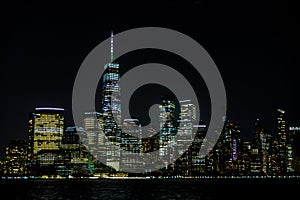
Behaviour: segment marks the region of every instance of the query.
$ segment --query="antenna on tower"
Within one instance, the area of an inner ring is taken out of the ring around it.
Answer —
[[[114,58],[113,53],[113,31],[111,31],[111,56],[110,54],[111,63],[112,63]]]

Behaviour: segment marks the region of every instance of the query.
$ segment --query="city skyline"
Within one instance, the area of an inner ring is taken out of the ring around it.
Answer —
[[[93,111],[85,111],[81,113],[75,113],[84,116],[71,127],[65,124],[65,114],[63,108],[49,107],[36,107],[34,112],[31,112],[28,121],[28,140],[13,140],[5,149],[5,158],[1,162],[0,174],[4,177],[16,176],[36,178],[112,177],[136,176],[173,177],[225,176],[270,177],[286,176],[291,177],[300,173],[299,152],[299,133],[300,127],[288,127],[285,110],[278,108],[276,114],[277,131],[273,134],[271,129],[264,126],[259,119],[256,119],[252,140],[245,142],[241,136],[241,128],[239,122],[231,119],[226,114],[222,116],[224,124],[211,131],[218,137],[215,142],[210,139],[211,135],[207,122],[197,118],[199,111],[193,101],[186,99],[178,100],[175,94],[165,94],[160,97],[159,110],[159,115],[151,116],[159,119],[159,127],[150,126],[147,130],[142,131],[142,118],[124,118],[121,107],[122,101],[121,89],[119,84],[120,78],[120,66],[114,59],[113,31],[111,32],[110,41],[110,61],[103,66],[104,70],[99,93],[101,94],[99,112]],[[207,150],[205,154],[201,153],[203,148]]]
[[[86,23],[84,16],[78,17],[72,15],[64,16],[64,9],[68,6],[62,4],[54,16],[42,9],[36,9],[36,4],[24,3],[19,5],[14,12],[8,13],[5,19],[1,53],[6,76],[1,83],[5,104],[2,122],[3,130],[1,144],[2,148],[13,138],[27,137],[27,114],[37,106],[52,106],[65,108],[69,126],[73,124],[71,114],[71,93],[73,82],[80,64],[88,52],[101,41],[108,37],[111,29],[118,33],[129,28],[144,26],[160,26],[174,28],[193,37],[205,47],[215,61],[220,70],[225,83],[228,99],[228,116],[235,120],[240,121],[243,137],[250,138],[255,121],[258,117],[268,127],[276,131],[276,121],[273,117],[278,107],[287,111],[289,121],[292,126],[297,126],[299,115],[296,74],[294,70],[298,64],[295,45],[293,42],[296,37],[293,27],[294,13],[290,11],[290,4],[275,4],[270,5],[256,2],[233,4],[222,3],[214,5],[207,3],[195,4],[191,2],[185,3],[168,3],[156,4],[146,3],[151,8],[155,8],[157,15],[153,16],[150,11],[135,10],[139,15],[140,20],[136,20],[135,15],[130,13],[123,15],[117,13],[99,24],[99,16],[110,16],[105,8],[96,14],[92,14],[95,18]],[[123,64],[123,69],[146,61],[143,53],[136,52],[137,56],[133,54],[119,61]],[[200,31],[189,25],[190,19],[197,19],[204,28]],[[145,57],[149,60],[161,59],[167,63],[169,59],[159,55],[160,52]],[[75,14],[80,6],[76,4],[70,14]],[[173,64],[170,60],[170,65],[184,62],[174,58]],[[184,16],[175,16],[180,11],[187,14]],[[163,18],[166,8],[169,14]],[[219,13],[213,17],[210,13]],[[13,7],[8,4],[8,10]],[[50,8],[56,6],[48,4]],[[192,12],[185,13],[186,9]],[[78,26],[84,29],[79,31]],[[284,94],[277,95],[279,91]],[[40,18],[34,18],[36,14]],[[234,16],[239,15],[239,19]],[[223,16],[221,20],[218,16]]]
[[[159,151],[157,163],[166,159],[173,159],[169,156],[175,156],[176,146],[183,143],[172,139],[175,134],[186,134],[190,135],[190,131],[196,131],[196,135],[189,147],[175,162],[165,167],[138,173],[132,176],[171,177],[183,178],[188,177],[226,177],[230,176],[254,178],[265,177],[297,177],[300,173],[300,153],[299,149],[300,135],[300,127],[286,127],[285,110],[277,109],[277,134],[272,134],[257,119],[252,141],[244,141],[240,136],[240,126],[236,121],[226,118],[224,126],[220,132],[220,137],[217,142],[205,157],[199,156],[199,149],[203,148],[207,127],[204,122],[194,123],[192,114],[195,109],[189,100],[181,101],[182,107],[178,117],[179,121],[174,118],[166,118],[166,116],[173,116],[176,112],[174,107],[170,109],[169,105],[176,105],[164,97],[161,102],[160,122],[165,124],[158,135],[154,134],[153,140],[146,138],[139,140],[134,139],[142,130],[132,125],[139,122],[135,119],[123,119],[122,132],[118,137],[121,139],[115,139],[110,130],[104,130],[111,125],[101,113],[97,113],[97,121],[95,121],[92,113],[85,112],[84,127],[69,127],[64,124],[64,108],[38,107],[30,114],[29,123],[29,135],[27,140],[12,140],[6,147],[6,158],[0,162],[1,166],[0,173],[3,177],[11,177],[15,176],[31,178],[75,178],[79,176],[88,177],[92,176],[96,177],[132,177],[129,172],[136,167],[148,167],[132,155],[141,151],[146,152]],[[129,152],[109,157],[114,150],[108,149],[106,142],[120,141],[114,144]],[[177,131],[175,126],[168,123],[177,121],[183,123],[185,128]],[[133,156],[130,160],[124,158],[129,155]],[[165,148],[167,144],[171,144],[169,148]],[[170,155],[165,151],[172,151]],[[109,137],[105,139],[103,134]],[[178,145],[172,147],[173,143]]]
[[[223,0],[97,1],[17,1],[2,2],[0,16],[0,63],[1,71],[0,88],[1,92],[0,183],[3,198],[16,199],[177,199],[292,199],[299,194],[300,168],[300,115],[299,72],[299,7],[295,1]]]

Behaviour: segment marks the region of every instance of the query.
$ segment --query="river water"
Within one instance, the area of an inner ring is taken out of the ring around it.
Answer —
[[[204,179],[143,179],[127,179],[123,180],[107,179],[99,179],[95,180],[85,179],[66,179],[64,180],[0,180],[1,199],[58,199],[69,200],[78,199],[82,200],[89,199],[148,199],[152,200],[157,199],[234,199],[259,199],[263,198],[268,199],[298,199],[300,192],[300,179],[269,179],[265,180],[255,179]]]

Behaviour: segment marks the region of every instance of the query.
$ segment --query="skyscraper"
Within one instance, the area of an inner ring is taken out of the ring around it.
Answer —
[[[292,156],[292,159],[290,158],[288,165],[288,167],[294,168],[296,174],[300,174],[300,127],[289,127],[289,133],[288,140],[291,145],[292,155],[289,155]]]
[[[150,152],[154,152],[159,150],[159,134],[156,129],[151,126],[146,130],[146,134],[150,136],[151,137],[142,138],[142,152],[146,153]],[[159,155],[155,154],[150,154],[151,156],[152,163],[146,162],[145,163],[145,169],[148,171],[153,171],[149,169],[157,168],[155,166],[158,162],[159,164]]]
[[[98,137],[98,150],[96,158],[96,160],[100,162],[100,160],[102,164],[106,165],[107,153],[107,143],[110,142],[107,138],[104,131],[104,124],[103,113],[99,113],[98,124],[98,131],[97,129]]]
[[[98,137],[100,130],[100,123],[99,125],[98,120],[100,117],[100,113],[96,112],[85,112],[84,117],[84,134],[86,138],[86,139],[84,143],[91,154],[96,158],[97,158],[98,152]],[[96,118],[96,120],[94,116],[98,117]]]
[[[57,171],[57,173],[63,176],[78,176],[86,174],[88,174],[93,171],[93,166],[94,168],[93,162],[94,160],[90,152],[88,151],[86,143],[88,142],[88,139],[84,138],[82,138],[84,134],[82,134],[82,133],[86,132],[80,127],[74,127],[76,126],[72,127],[67,127],[64,132],[64,134],[62,140],[63,160],[63,164]],[[84,143],[85,145],[82,144],[82,139],[85,139]],[[78,133],[81,133],[81,136],[80,137]]]
[[[180,136],[177,142],[178,142],[178,146],[179,145],[187,147],[189,146],[191,140],[193,140],[193,125],[197,125],[198,124],[196,121],[196,106],[190,101],[192,100],[181,100],[180,102],[179,100],[180,107],[179,120],[177,120],[178,124],[178,126],[181,128],[177,130],[177,135]],[[181,151],[176,153],[179,153],[181,155],[184,153],[184,149],[179,147],[179,151]]]
[[[250,169],[252,174],[267,174],[268,172],[268,152],[270,147],[271,137],[271,136],[267,131],[261,124],[259,119],[257,119],[255,123],[255,126],[253,138],[251,152],[251,169]]]
[[[161,103],[159,107],[160,109],[160,117],[159,115],[160,123],[159,144],[159,149],[160,161],[165,164],[170,163],[171,159],[175,156],[176,152],[174,152],[174,149],[176,145],[175,136],[177,132],[177,125],[178,113],[176,107],[175,97],[168,95],[161,97]]]
[[[269,168],[270,174],[275,175],[282,175],[286,173],[287,171],[287,141],[286,126],[285,111],[281,109],[277,109],[277,133],[274,137],[271,147],[271,149],[269,157]]]
[[[121,114],[120,91],[119,82],[120,78],[119,69],[119,64],[113,62],[114,57],[113,56],[113,33],[111,33],[111,56],[110,63],[108,63],[104,66],[105,72],[103,76],[102,99],[102,107],[104,122],[104,128],[109,139],[113,142],[120,142],[120,127],[117,126],[121,124]]]
[[[124,151],[121,151],[120,160],[120,170],[123,171],[129,171],[133,170],[136,171],[140,171],[144,168],[144,163],[140,160],[138,158],[138,154],[136,153],[142,152],[142,133],[141,124],[140,124],[138,119],[124,119],[122,129],[123,134],[122,135],[121,147]]]
[[[202,121],[198,124],[200,125],[193,125],[193,130],[196,131],[196,135],[191,146],[190,147],[190,156],[191,164],[190,162],[191,167],[191,171],[190,174],[193,175],[200,175],[205,173],[206,171],[206,157],[201,157],[199,154],[200,149],[203,144],[207,131],[207,125]]]
[[[120,151],[118,149],[120,145],[121,141],[121,127],[118,126],[121,124],[121,114],[120,91],[119,82],[120,78],[119,69],[119,64],[113,62],[114,58],[113,53],[113,33],[111,33],[111,46],[110,63],[107,63],[104,67],[105,71],[103,76],[102,97],[102,106],[103,122],[103,126],[101,127],[109,141],[107,142],[112,142],[113,145],[107,146],[106,153],[106,164],[112,167],[117,170],[119,170]]]
[[[223,131],[219,139],[220,144],[221,142],[220,155],[220,172],[226,174],[230,174],[237,173],[238,169],[238,164],[239,154],[241,153],[242,143],[241,145],[240,130],[240,126],[237,122],[230,120],[226,120]]]
[[[28,157],[30,161],[30,166],[27,168],[32,172],[38,175],[47,174],[55,175],[55,160],[62,155],[59,151],[61,147],[63,134],[64,130],[64,109],[60,108],[39,107],[35,109],[35,111],[30,114],[29,123],[29,140]]]
[[[64,129],[64,109],[60,108],[47,108],[39,107],[41,108],[36,108],[34,112],[30,114],[29,125],[29,136],[30,152],[31,156],[35,156],[42,150],[59,150],[62,140],[63,133]]]
[[[251,148],[251,142],[247,141],[243,141],[242,146],[242,158],[239,164],[239,173],[243,175],[249,175],[251,171],[251,153],[252,155]]]
[[[174,147],[174,151],[173,155],[177,157],[181,156],[180,157],[180,161],[176,162],[175,164],[175,168],[179,168],[180,175],[187,175],[191,174],[192,170],[191,153],[191,148],[192,147],[188,148],[193,140],[193,136],[194,126],[195,125],[197,124],[196,119],[196,107],[192,102],[191,100],[181,100],[180,102],[179,100],[180,108],[179,119],[177,120],[179,128],[178,127],[177,134],[178,137],[176,143],[177,143]]]
[[[277,109],[277,129],[279,138],[279,142],[284,145],[286,144],[287,139],[286,126],[285,111],[281,109]]]
[[[262,171],[262,166],[261,149],[261,144],[260,135],[262,131],[263,131],[258,119],[257,120],[255,123],[255,128],[254,132],[253,137],[251,148],[251,161],[250,170],[252,174],[260,174]]]

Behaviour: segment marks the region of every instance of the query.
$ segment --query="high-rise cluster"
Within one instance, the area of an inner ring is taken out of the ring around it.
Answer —
[[[238,176],[249,175],[262,176],[275,176],[300,173],[300,164],[299,149],[300,127],[287,127],[285,111],[281,109],[277,109],[277,133],[272,133],[262,125],[261,121],[257,118],[253,131],[252,141],[242,141],[239,123],[224,116],[224,126],[215,131],[219,137],[217,144],[203,145],[210,142],[206,137],[208,127],[205,122],[196,120],[197,108],[190,99],[180,100],[170,95],[162,96],[159,108],[159,131],[150,126],[146,131],[149,137],[143,138],[142,129],[138,119],[127,118],[121,119],[121,98],[119,64],[113,62],[113,33],[111,39],[111,61],[104,66],[105,72],[103,76],[101,107],[99,112],[88,112],[83,113],[82,127],[65,127],[64,120],[64,109],[44,107],[37,108],[30,114],[28,126],[28,141],[21,140],[12,142],[6,147],[5,158],[1,163],[0,172],[2,176],[72,177],[122,175],[129,171],[145,171],[144,175],[173,176],[190,176],[215,175],[222,176],[233,175]],[[147,162],[138,158],[137,153],[159,152],[151,155],[151,162]],[[208,154],[202,157],[199,153],[201,148],[208,148]],[[154,171],[150,170],[157,168],[155,165],[164,167]]]

